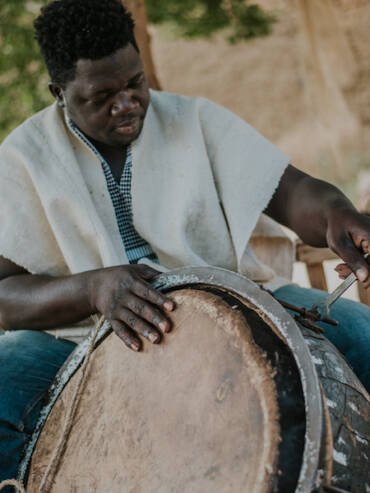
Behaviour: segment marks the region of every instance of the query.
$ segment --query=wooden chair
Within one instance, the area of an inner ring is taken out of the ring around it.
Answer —
[[[315,248],[307,245],[299,241],[296,246],[296,260],[305,263],[309,279],[312,287],[317,289],[326,290],[327,292],[327,284],[324,269],[323,262],[327,260],[340,259],[329,248]],[[369,306],[370,306],[370,289],[364,289],[361,283],[357,283],[359,298],[361,302]]]

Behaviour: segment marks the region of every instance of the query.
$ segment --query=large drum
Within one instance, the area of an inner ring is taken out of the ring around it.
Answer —
[[[188,268],[161,275],[156,281],[156,287],[166,292],[176,302],[177,308],[172,314],[173,330],[158,347],[145,342],[140,354],[128,350],[107,325],[101,329],[68,439],[46,491],[55,493],[128,492],[143,493],[196,492],[282,492],[339,491],[370,492],[370,398],[341,355],[324,337],[301,326],[267,293],[241,276],[221,269]],[[20,470],[20,479],[27,480],[27,493],[37,492],[59,438],[89,341],[76,349],[57,376]]]

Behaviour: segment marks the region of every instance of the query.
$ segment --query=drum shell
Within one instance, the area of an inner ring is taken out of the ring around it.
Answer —
[[[301,354],[294,354],[297,364],[297,371],[300,375],[303,393],[305,391],[306,412],[309,417],[310,406],[314,401],[322,403],[316,406],[316,424],[320,434],[316,433],[315,442],[310,452],[312,457],[316,453],[317,459],[314,467],[303,456],[301,473],[296,491],[308,491],[319,484],[328,483],[333,479],[333,484],[344,489],[350,488],[354,491],[364,491],[363,487],[368,478],[368,468],[365,457],[369,455],[368,431],[369,415],[369,401],[368,396],[347,364],[337,351],[325,338],[300,327],[312,355],[308,366]],[[225,272],[212,269],[199,273],[202,269],[192,269],[183,275],[164,283],[162,289],[176,289],[186,286],[196,287],[200,289],[218,289],[220,297],[224,293],[245,306],[249,310],[254,310],[271,331],[291,349],[292,343],[290,336],[277,322],[278,317],[292,325],[292,320],[285,312],[282,316],[281,308],[264,293],[260,292],[256,286],[243,280],[240,288],[240,277],[227,274],[225,279]],[[344,396],[342,405],[333,406],[334,395],[339,393]],[[312,382],[317,375],[316,368],[324,393],[320,389],[320,384],[315,387]],[[310,429],[306,433],[306,455],[308,447],[307,443],[314,435]],[[325,418],[325,408],[330,412],[330,421]],[[293,322],[294,330],[297,331],[297,325]],[[312,416],[308,425],[312,426]],[[356,477],[350,470],[356,471]]]
[[[316,333],[300,325],[301,330],[310,351],[321,385],[323,399],[331,420],[327,424],[328,441],[325,454],[332,458],[332,468],[330,480],[330,484],[338,488],[356,493],[364,492],[370,483],[370,400],[368,394],[341,353],[322,335]]]

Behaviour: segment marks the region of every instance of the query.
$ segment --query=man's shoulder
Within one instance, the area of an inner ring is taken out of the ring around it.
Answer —
[[[251,136],[255,136],[257,133],[247,122],[225,107],[202,96],[190,97],[182,95],[157,91],[151,91],[151,104],[153,112],[157,114],[158,119],[164,122],[168,125],[174,123],[179,125],[183,128],[188,128],[189,132],[195,129],[202,129],[203,134],[212,135],[220,135],[224,136],[228,133],[236,132]]]
[[[36,141],[41,139],[49,133],[53,131],[58,121],[61,120],[61,116],[55,103],[34,114],[17,127],[6,137],[0,147],[11,145],[19,145],[27,141]]]
[[[222,107],[206,98],[202,96],[189,96],[161,91],[150,90],[151,98],[151,104],[154,108],[167,113],[181,113],[185,111],[200,110],[204,107],[215,107],[222,108]]]
[[[150,89],[151,103],[155,105],[169,105],[170,107],[175,106],[179,104],[189,104],[197,98],[187,96],[175,93],[165,92],[167,91],[161,91]]]

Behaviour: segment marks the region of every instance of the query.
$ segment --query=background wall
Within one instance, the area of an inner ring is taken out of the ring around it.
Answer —
[[[158,76],[164,90],[193,96],[203,95],[225,106],[245,119],[290,156],[295,165],[318,176],[336,183],[363,208],[370,193],[370,1],[363,0],[260,0],[260,5],[277,12],[278,20],[270,36],[230,45],[220,33],[209,40],[191,41],[173,38],[170,27],[151,28],[153,54]]]

